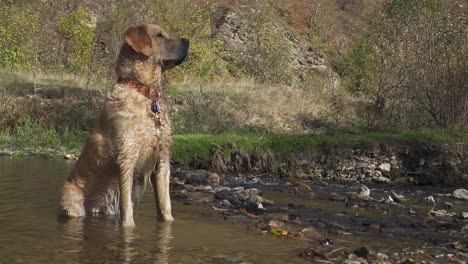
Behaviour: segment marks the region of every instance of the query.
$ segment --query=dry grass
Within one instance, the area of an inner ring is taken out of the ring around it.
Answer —
[[[221,132],[230,130],[279,132],[300,133],[320,133],[335,127],[343,118],[336,112],[340,109],[334,106],[337,97],[320,87],[315,87],[307,90],[301,87],[281,85],[263,85],[250,80],[210,84],[194,84],[190,82],[181,83],[170,86],[169,93],[174,100],[173,116],[176,123],[176,129],[180,132]]]

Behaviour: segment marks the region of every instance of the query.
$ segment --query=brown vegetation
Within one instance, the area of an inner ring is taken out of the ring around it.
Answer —
[[[257,0],[253,1],[233,0],[196,0],[155,1],[143,0],[111,1],[28,1],[21,1],[7,1],[0,9],[0,15],[8,19],[0,21],[0,67],[15,71],[22,70],[30,73],[28,84],[22,85],[21,81],[3,80],[1,86],[8,86],[2,96],[0,127],[10,129],[24,121],[16,113],[25,112],[46,127],[61,129],[67,126],[89,128],[88,114],[80,115],[80,104],[95,105],[86,97],[66,99],[73,89],[66,91],[68,87],[76,86],[73,80],[58,78],[61,84],[42,90],[44,76],[72,75],[81,80],[80,87],[96,87],[113,79],[113,67],[122,39],[122,33],[128,25],[144,22],[154,22],[181,36],[190,38],[194,46],[186,65],[169,74],[168,79],[176,84],[172,97],[175,103],[176,130],[185,131],[216,132],[236,129],[299,133],[343,129],[355,131],[359,129],[416,128],[433,128],[466,129],[468,125],[467,64],[467,11],[464,2],[440,0],[338,0],[334,1],[322,0]],[[246,27],[242,27],[243,41],[240,46],[227,45],[217,24],[226,9],[236,13]],[[289,46],[298,44],[290,39],[300,42],[311,49],[323,63],[299,74],[291,65],[297,62],[291,60]],[[25,105],[32,106],[27,111],[17,111],[12,108]],[[21,96],[28,95],[32,98],[4,98],[8,95]],[[75,118],[59,118],[60,113],[67,113]],[[52,102],[62,105],[56,108],[47,105]],[[54,89],[56,95],[45,95]],[[44,111],[58,113],[44,115]],[[204,121],[195,123],[195,118]]]

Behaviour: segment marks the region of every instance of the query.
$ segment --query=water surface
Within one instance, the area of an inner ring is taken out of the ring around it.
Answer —
[[[304,259],[297,257],[298,241],[286,241],[254,231],[249,231],[246,226],[227,223],[206,205],[184,205],[177,202],[173,203],[173,213],[176,220],[171,224],[161,223],[156,220],[154,203],[151,192],[147,192],[144,199],[135,212],[135,220],[137,227],[131,232],[122,230],[115,217],[96,216],[66,220],[56,216],[60,187],[74,165],[73,161],[53,160],[34,158],[0,158],[0,263],[244,263],[304,263]]]

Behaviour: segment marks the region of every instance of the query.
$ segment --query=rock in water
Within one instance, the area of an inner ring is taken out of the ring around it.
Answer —
[[[367,186],[363,185],[361,185],[359,190],[356,195],[357,195],[358,198],[360,198],[364,199],[369,197],[370,195],[370,190]]]
[[[406,201],[406,198],[402,195],[395,193],[397,192],[391,191],[390,194],[391,192],[391,196],[393,199],[394,200],[399,203],[403,202],[401,201]]]
[[[468,190],[464,189],[458,189],[453,192],[453,196],[459,199],[466,200],[468,200]]]

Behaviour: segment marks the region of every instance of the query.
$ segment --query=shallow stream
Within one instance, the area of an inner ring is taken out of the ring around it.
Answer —
[[[171,224],[158,223],[155,216],[154,203],[151,192],[147,192],[145,198],[136,211],[135,221],[137,226],[131,233],[124,233],[114,217],[99,216],[74,219],[67,221],[56,216],[60,187],[75,162],[34,158],[0,158],[0,263],[219,263],[304,263],[303,259],[296,257],[297,244],[282,240],[248,229],[244,226],[231,224],[222,219],[206,205],[185,206],[180,202],[173,203],[175,221]]]

